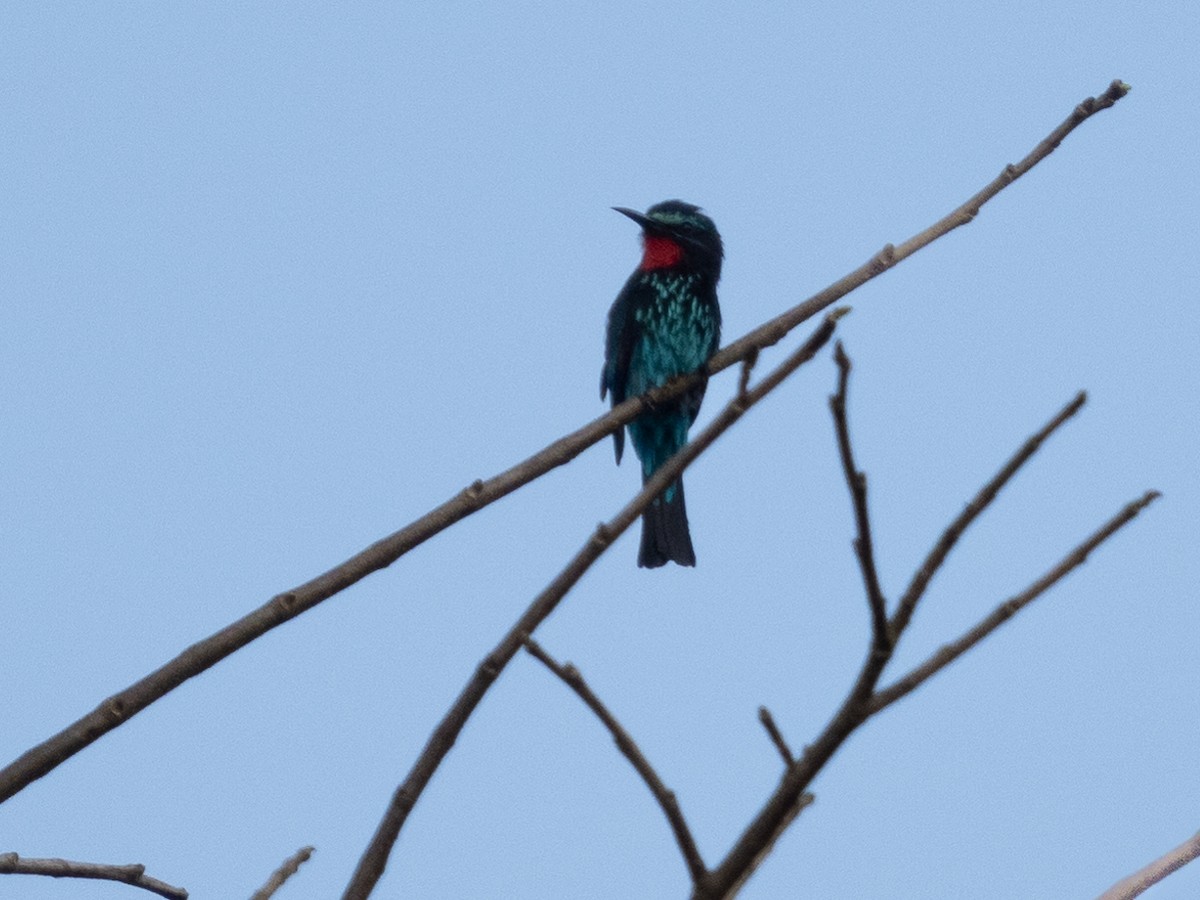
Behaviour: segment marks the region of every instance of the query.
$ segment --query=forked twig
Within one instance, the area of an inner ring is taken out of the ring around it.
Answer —
[[[848,736],[866,720],[911,691],[990,634],[1086,560],[1089,554],[1158,497],[1154,490],[1126,506],[1028,588],[1006,602],[969,631],[889,687],[878,691],[877,683],[928,584],[959,537],[1013,475],[1035,453],[1049,435],[1071,417],[1085,402],[1082,393],[1028,440],[945,531],[923,563],[891,621],[887,623],[872,554],[866,506],[865,484],[855,466],[845,411],[849,360],[839,351],[839,387],[832,403],[842,461],[855,510],[859,538],[855,546],[873,614],[871,649],[849,694],[822,733],[785,772],[781,782],[722,862],[694,887],[692,900],[726,900],[737,893],[794,818],[808,786]]]

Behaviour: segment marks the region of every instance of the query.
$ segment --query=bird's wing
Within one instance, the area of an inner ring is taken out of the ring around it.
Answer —
[[[633,315],[633,277],[619,294],[609,312],[607,327],[605,360],[601,375],[601,398],[605,398],[606,393],[611,393],[611,402],[614,407],[625,400],[629,367],[634,348],[640,337],[641,326],[637,323]],[[624,428],[613,434],[617,463],[621,460],[624,444]]]

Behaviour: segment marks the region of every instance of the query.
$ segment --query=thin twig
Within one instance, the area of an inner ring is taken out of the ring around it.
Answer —
[[[602,524],[560,573],[540,593],[488,657],[484,659],[447,714],[441,720],[404,782],[398,787],[343,896],[343,900],[365,900],[383,873],[390,852],[408,815],[483,696],[521,646],[604,551],[639,517],[647,505],[683,473],[687,466],[751,408],[812,357],[829,340],[844,309],[829,312],[820,326],[804,343],[743,396],[737,396],[720,411],[713,421],[657,470],[640,491],[611,521]]]
[[[1044,158],[1079,124],[1123,97],[1130,87],[1115,80],[1101,97],[1085,100],[1019,164],[1007,166],[1002,174],[956,210],[898,246],[888,244],[863,265],[831,285],[717,352],[706,366],[705,374],[678,379],[641,397],[629,399],[582,428],[558,440],[517,465],[485,481],[478,480],[436,508],[309,582],[280,594],[241,619],[193,645],[155,671],[102,702],[96,709],[25,753],[0,772],[0,803],[188,680],[274,628],[308,610],[374,572],[387,567],[409,551],[451,525],[561,465],[635,419],[649,403],[660,403],[679,395],[704,379],[774,344],[798,326],[875,277],[948,232],[970,221],[985,203]]]
[[[760,705],[758,712],[758,717],[765,730],[784,761],[785,766],[791,766],[795,761],[794,756],[768,708]]]
[[[875,714],[909,693],[985,638],[1064,577],[1085,562],[1090,553],[1160,496],[1157,491],[1150,491],[1135,501],[1131,502],[1026,589],[998,606],[987,616],[956,640],[943,646],[925,661],[887,687],[878,691],[871,700],[867,714]]]
[[[302,848],[283,862],[262,887],[252,895],[251,900],[269,900],[288,879],[297,872],[301,865],[309,859],[315,850],[311,845]]]
[[[39,875],[60,878],[72,878],[110,881],[123,883],[146,890],[172,900],[186,900],[188,893],[185,889],[173,886],[145,874],[145,867],[140,864],[116,865],[81,862],[55,858],[23,858],[14,852],[0,853],[0,874],[16,874]]]
[[[1200,856],[1200,831],[1197,834],[1135,873],[1123,879],[1104,892],[1097,900],[1131,900],[1162,880],[1168,875]]]
[[[918,603],[932,579],[966,529],[995,498],[999,492],[1033,454],[1037,452],[1047,438],[1079,411],[1087,401],[1086,392],[1080,392],[1041,429],[1029,438],[1005,464],[1001,469],[974,497],[944,531],[917,571],[897,606],[891,620],[891,633],[898,639],[908,625]]]
[[[560,664],[531,637],[526,636],[524,640],[525,649],[565,683],[595,714],[609,731],[622,754],[628,759],[656,800],[667,819],[694,883],[706,874],[706,867],[674,794],[663,782],[629,734],[586,683],[579,671],[570,663]]]
[[[839,370],[837,393],[830,397],[830,406],[834,419],[840,458],[847,483],[851,494],[857,530],[854,546],[862,574],[872,620],[874,646],[889,652],[893,644],[886,609],[886,602],[880,586],[874,554],[867,500],[867,482],[865,474],[858,469],[854,459],[846,411],[846,395],[851,364],[840,340],[836,345],[835,357]]]

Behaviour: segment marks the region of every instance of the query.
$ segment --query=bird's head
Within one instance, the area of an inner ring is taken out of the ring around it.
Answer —
[[[644,255],[640,268],[646,270],[669,268],[697,269],[710,274],[714,281],[718,280],[723,256],[723,244],[714,222],[697,206],[678,200],[667,200],[651,206],[644,214],[627,208],[613,208],[637,223],[643,228]]]

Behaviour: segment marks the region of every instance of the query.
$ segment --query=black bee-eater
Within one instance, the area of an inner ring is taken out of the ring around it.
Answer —
[[[679,376],[702,368],[718,347],[721,319],[716,290],[723,258],[723,244],[713,221],[695,205],[670,199],[650,207],[644,214],[625,208],[613,208],[642,226],[643,258],[615,300],[608,317],[605,361],[601,379],[601,397],[610,392],[613,406]],[[680,397],[643,413],[628,426],[634,449],[641,463],[643,482],[686,443],[688,430],[698,414],[707,384],[703,382]],[[644,510],[638,566],[653,568],[671,561],[684,566],[696,565],[686,512],[682,479],[677,479]],[[620,463],[624,445],[624,430],[614,433],[616,460]]]

